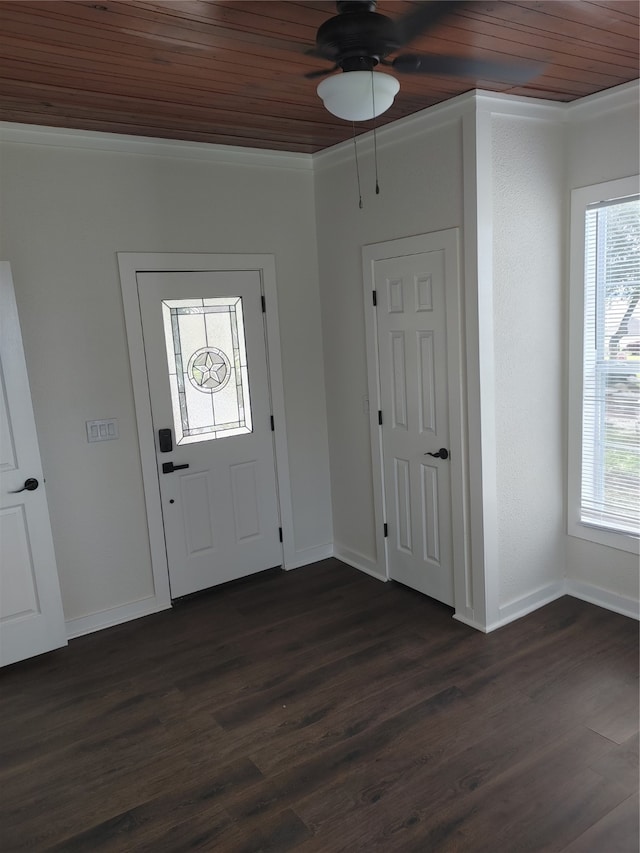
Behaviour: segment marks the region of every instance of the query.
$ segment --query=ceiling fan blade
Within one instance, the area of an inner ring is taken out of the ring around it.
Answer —
[[[396,49],[401,48],[433,26],[443,18],[455,12],[457,8],[467,5],[465,0],[430,0],[430,2],[422,2],[416,3],[413,9],[404,15],[394,20]]]
[[[304,76],[307,79],[314,79],[325,76],[332,73],[338,69],[339,65],[335,64],[332,68],[326,69],[322,69],[305,73]]]
[[[395,58],[392,63],[394,70],[403,73],[442,75],[447,75],[476,80],[483,80],[515,84],[525,83],[539,75],[545,67],[543,63],[535,62],[505,62],[449,56],[431,55],[403,54]]]

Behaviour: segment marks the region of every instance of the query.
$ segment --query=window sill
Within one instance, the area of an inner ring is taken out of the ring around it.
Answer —
[[[576,521],[569,523],[568,530],[568,535],[620,550],[635,554],[640,554],[640,539],[633,535],[615,531],[602,527],[581,522]]]

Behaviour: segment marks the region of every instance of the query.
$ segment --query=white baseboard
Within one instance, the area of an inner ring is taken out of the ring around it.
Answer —
[[[494,622],[487,625],[483,630],[487,633],[491,632],[520,618],[550,603],[566,594],[565,584],[562,580],[547,585],[533,592],[500,607],[498,612],[500,617]]]
[[[343,562],[385,583],[388,579],[385,574],[380,571],[375,561],[356,551],[352,550],[337,542],[334,542],[334,556]]]
[[[73,639],[83,635],[107,628],[170,608],[170,604],[161,604],[155,595],[84,616],[66,620],[66,627],[67,639]]]
[[[638,601],[626,596],[620,595],[583,582],[568,579],[550,584],[536,591],[499,608],[499,619],[485,627],[455,615],[458,620],[487,633],[510,623],[540,608],[565,595],[569,595],[623,615],[636,619],[640,619],[640,605]]]
[[[461,614],[455,613],[452,618],[457,621],[458,621],[483,633],[488,633],[490,629],[486,628],[484,625]]]
[[[567,579],[565,583],[566,594],[632,618],[640,620],[640,603],[632,598],[611,592],[583,582]]]
[[[305,549],[295,551],[292,560],[284,563],[283,568],[287,571],[308,565],[334,556],[334,550],[333,543],[325,543],[325,544]]]
[[[454,619],[484,633],[489,633],[532,612],[566,594],[634,619],[640,620],[640,604],[635,599],[608,591],[587,583],[568,579],[563,582],[555,582],[499,608],[499,619],[486,626],[455,613]],[[171,603],[160,603],[156,596],[150,596],[139,600],[66,621],[67,639],[72,639],[170,608]],[[383,582],[388,580],[378,569],[374,561],[337,543],[327,544],[296,553],[300,559],[287,566],[287,570],[304,566],[333,556],[345,563]]]

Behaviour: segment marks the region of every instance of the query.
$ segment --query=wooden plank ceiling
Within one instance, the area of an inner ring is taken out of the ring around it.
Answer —
[[[316,29],[336,12],[335,3],[264,0],[168,0],[164,2],[60,2],[2,2],[0,6],[0,118],[6,121],[311,153],[347,139],[353,133],[351,124],[329,115],[316,94],[317,81],[304,79],[306,73],[330,64],[305,53],[315,42]],[[401,89],[392,108],[377,120],[379,126],[476,88],[567,102],[638,78],[638,0],[492,0],[476,0],[457,8],[434,28],[411,43],[410,51],[497,60],[542,60],[545,64],[543,73],[525,85],[515,87],[452,77],[399,75]],[[393,18],[409,10],[413,3],[381,0],[376,10]],[[357,125],[357,133],[371,128],[371,122]]]

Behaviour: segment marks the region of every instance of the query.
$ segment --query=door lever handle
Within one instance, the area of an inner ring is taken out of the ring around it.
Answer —
[[[165,474],[172,473],[177,470],[189,468],[189,464],[182,464],[176,465],[172,462],[166,462],[162,464],[162,473]]]
[[[9,492],[9,493],[16,494],[25,491],[33,491],[37,489],[39,485],[39,481],[34,478],[29,478],[24,481],[24,486],[20,489]]]
[[[450,457],[449,451],[445,448],[441,448],[436,452],[428,452],[423,455],[429,455],[436,458],[440,458],[444,460]]]

